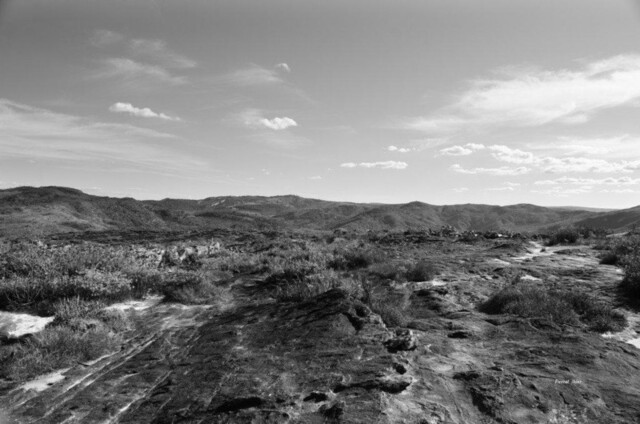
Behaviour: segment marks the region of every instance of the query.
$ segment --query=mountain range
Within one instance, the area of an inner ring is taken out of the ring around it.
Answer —
[[[479,230],[543,231],[562,226],[587,226],[616,231],[624,231],[640,223],[640,206],[621,210],[600,210],[572,207],[543,207],[530,204],[499,206],[472,204],[448,205],[441,206],[418,202],[398,204],[356,203],[319,200],[290,195],[268,197],[258,196],[229,196],[211,197],[200,200],[173,199],[153,200],[138,200],[130,198],[115,198],[90,195],[76,189],[61,187],[17,187],[0,191],[0,236],[9,237],[36,236],[67,232],[122,230],[143,230],[176,231],[221,228],[264,229],[359,230],[394,230],[439,228],[447,224],[461,230]]]

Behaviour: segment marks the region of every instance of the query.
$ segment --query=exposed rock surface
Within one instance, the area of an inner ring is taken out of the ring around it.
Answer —
[[[444,271],[440,277],[446,286],[409,283],[409,310],[413,318],[404,329],[389,329],[369,308],[343,291],[333,290],[302,303],[277,303],[265,297],[258,281],[240,276],[228,289],[231,305],[225,310],[162,304],[132,312],[144,326],[117,353],[89,364],[80,364],[65,373],[65,379],[40,392],[15,389],[0,394],[0,423],[414,423],[418,424],[509,423],[640,423],[640,351],[629,344],[575,328],[563,328],[512,316],[486,315],[476,311],[475,305],[495,289],[490,260],[471,249],[465,257],[455,257],[465,265]],[[506,252],[498,257],[530,275],[590,290],[615,303],[614,286],[620,277],[613,267],[598,265],[593,251],[583,249],[565,254],[533,255],[517,260]]]

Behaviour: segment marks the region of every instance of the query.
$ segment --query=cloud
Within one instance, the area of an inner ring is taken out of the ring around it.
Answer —
[[[501,186],[499,187],[487,188],[486,191],[515,191],[517,187],[519,187],[522,185],[519,183],[510,182],[506,182]]]
[[[640,138],[627,134],[617,136],[588,138],[580,137],[558,137],[552,142],[538,142],[529,144],[527,147],[532,150],[545,151],[546,153],[553,152],[559,155],[597,155],[602,158],[625,159],[632,157],[640,157]]]
[[[378,162],[364,162],[356,163],[352,162],[342,163],[340,166],[344,168],[354,168],[358,167],[363,168],[370,168],[391,169],[402,170],[406,169],[409,165],[405,162],[393,161],[380,161]]]
[[[264,118],[260,119],[259,123],[265,127],[274,130],[281,130],[286,129],[290,127],[295,127],[299,125],[293,119],[286,117],[276,117],[272,119],[268,119]]]
[[[622,55],[582,65],[579,69],[561,69],[555,70],[527,69],[523,68],[497,72],[495,78],[479,79],[471,82],[471,88],[461,94],[455,102],[447,106],[439,113],[429,116],[410,120],[405,123],[405,128],[430,132],[445,132],[461,130],[470,127],[493,125],[504,125],[520,127],[540,126],[554,122],[573,125],[581,124],[588,121],[597,112],[633,103],[640,98],[640,55]]]
[[[195,67],[198,64],[195,61],[177,53],[167,47],[164,41],[157,39],[134,39],[129,42],[129,48],[132,53],[136,55],[141,55],[149,57],[161,63],[166,67],[171,68],[186,69]]]
[[[593,191],[593,187],[589,186],[576,187],[570,188],[566,188],[558,186],[554,186],[553,188],[546,190],[532,190],[531,193],[536,193],[548,195],[552,195],[562,197],[566,197],[569,195],[582,194],[589,193]]]
[[[540,180],[533,183],[536,185],[560,185],[564,184],[571,185],[608,185],[623,186],[640,184],[640,178],[622,177],[616,178],[612,177],[600,179],[588,178],[574,178],[566,176],[552,180]]]
[[[166,85],[177,86],[187,84],[186,77],[174,75],[165,68],[158,66],[141,63],[127,58],[109,58],[101,61],[101,68],[94,73],[92,78],[101,79],[119,79],[128,86],[132,88],[146,88],[155,87],[158,85]]]
[[[457,145],[442,149],[439,152],[440,155],[456,156],[460,156],[469,155],[475,151],[484,149],[486,147],[481,144],[469,143],[463,146]]]
[[[289,128],[298,126],[297,122],[293,119],[288,117],[275,117],[271,119],[264,117],[264,112],[258,109],[247,109],[236,116],[235,120],[244,126],[249,128],[256,129],[264,128],[276,131],[285,130]]]
[[[130,170],[157,172],[164,170],[184,171],[203,167],[203,161],[189,156],[176,147],[176,137],[170,134],[130,125],[105,123],[17,103],[6,99],[0,99],[0,125],[3,135],[0,139],[0,149],[5,157],[59,161],[72,161],[84,164],[88,163],[124,167]]]
[[[276,65],[275,68],[283,71],[287,73],[291,73],[291,69],[287,63],[280,63]]]
[[[310,180],[322,180],[322,177],[317,175],[315,176],[309,177]]]
[[[117,113],[127,113],[134,116],[148,118],[155,118],[172,121],[180,121],[181,119],[176,117],[172,117],[167,115],[163,113],[159,113],[155,112],[148,108],[140,108],[136,107],[129,103],[123,103],[119,102],[114,104],[109,107],[109,111]]]
[[[118,33],[112,31],[106,30],[96,30],[93,35],[91,39],[91,43],[96,46],[101,47],[118,43],[123,40],[124,40],[124,36]]]
[[[469,191],[469,188],[467,187],[461,187],[457,188],[454,188],[453,191],[457,193],[461,193]]]
[[[251,65],[249,66],[235,71],[222,77],[222,81],[228,83],[239,86],[247,87],[249,86],[276,85],[284,83],[284,81],[278,74],[277,70],[264,68],[257,65]]]
[[[388,151],[401,153],[407,153],[413,150],[409,148],[402,148],[392,145],[391,145],[387,147],[387,149]]]
[[[515,164],[523,164],[535,166],[544,172],[553,173],[573,172],[578,173],[584,173],[588,172],[599,173],[628,173],[640,168],[640,160],[630,161],[609,161],[602,159],[598,159],[583,157],[565,157],[537,156],[532,153],[502,145],[488,146],[488,150],[492,152],[492,156],[499,161]]]
[[[481,167],[469,169],[463,168],[460,164],[455,164],[450,167],[452,171],[465,174],[484,174],[496,176],[512,176],[525,174],[530,172],[532,169],[525,167],[512,168],[504,166],[497,168],[483,168]]]

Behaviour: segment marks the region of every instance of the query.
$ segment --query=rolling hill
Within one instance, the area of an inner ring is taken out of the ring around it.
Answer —
[[[259,228],[263,229],[298,228],[321,230],[347,229],[352,230],[395,230],[428,228],[439,228],[444,225],[450,225],[462,230],[495,230],[536,231],[562,225],[584,225],[620,231],[640,223],[640,207],[614,211],[600,212],[575,208],[549,208],[528,204],[501,206],[469,204],[440,206],[417,202],[402,204],[365,204],[309,199],[291,195],[270,197],[252,196],[230,196],[212,197],[200,200],[168,199],[153,201],[93,196],[72,188],[56,187],[19,187],[0,191],[0,237],[34,236],[74,231],[143,230],[174,231],[220,228]]]

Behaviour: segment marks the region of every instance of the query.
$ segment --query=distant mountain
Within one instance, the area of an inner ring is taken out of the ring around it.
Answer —
[[[624,231],[634,227],[640,228],[640,205],[632,208],[622,210],[618,210],[605,213],[601,213],[578,221],[577,224],[586,226],[610,229],[616,231]]]
[[[173,231],[224,228],[262,229],[299,228],[323,230],[345,229],[360,230],[394,230],[432,228],[450,225],[459,229],[533,231],[574,224],[621,230],[640,223],[640,207],[608,212],[598,212],[574,208],[549,208],[526,204],[499,206],[470,204],[439,206],[418,202],[403,204],[366,204],[309,199],[291,195],[270,197],[254,196],[232,196],[212,197],[200,200],[166,199],[155,201],[141,201],[130,198],[114,198],[89,195],[75,189],[60,187],[19,187],[0,191],[0,237],[36,236],[63,232],[117,230],[148,230]]]

